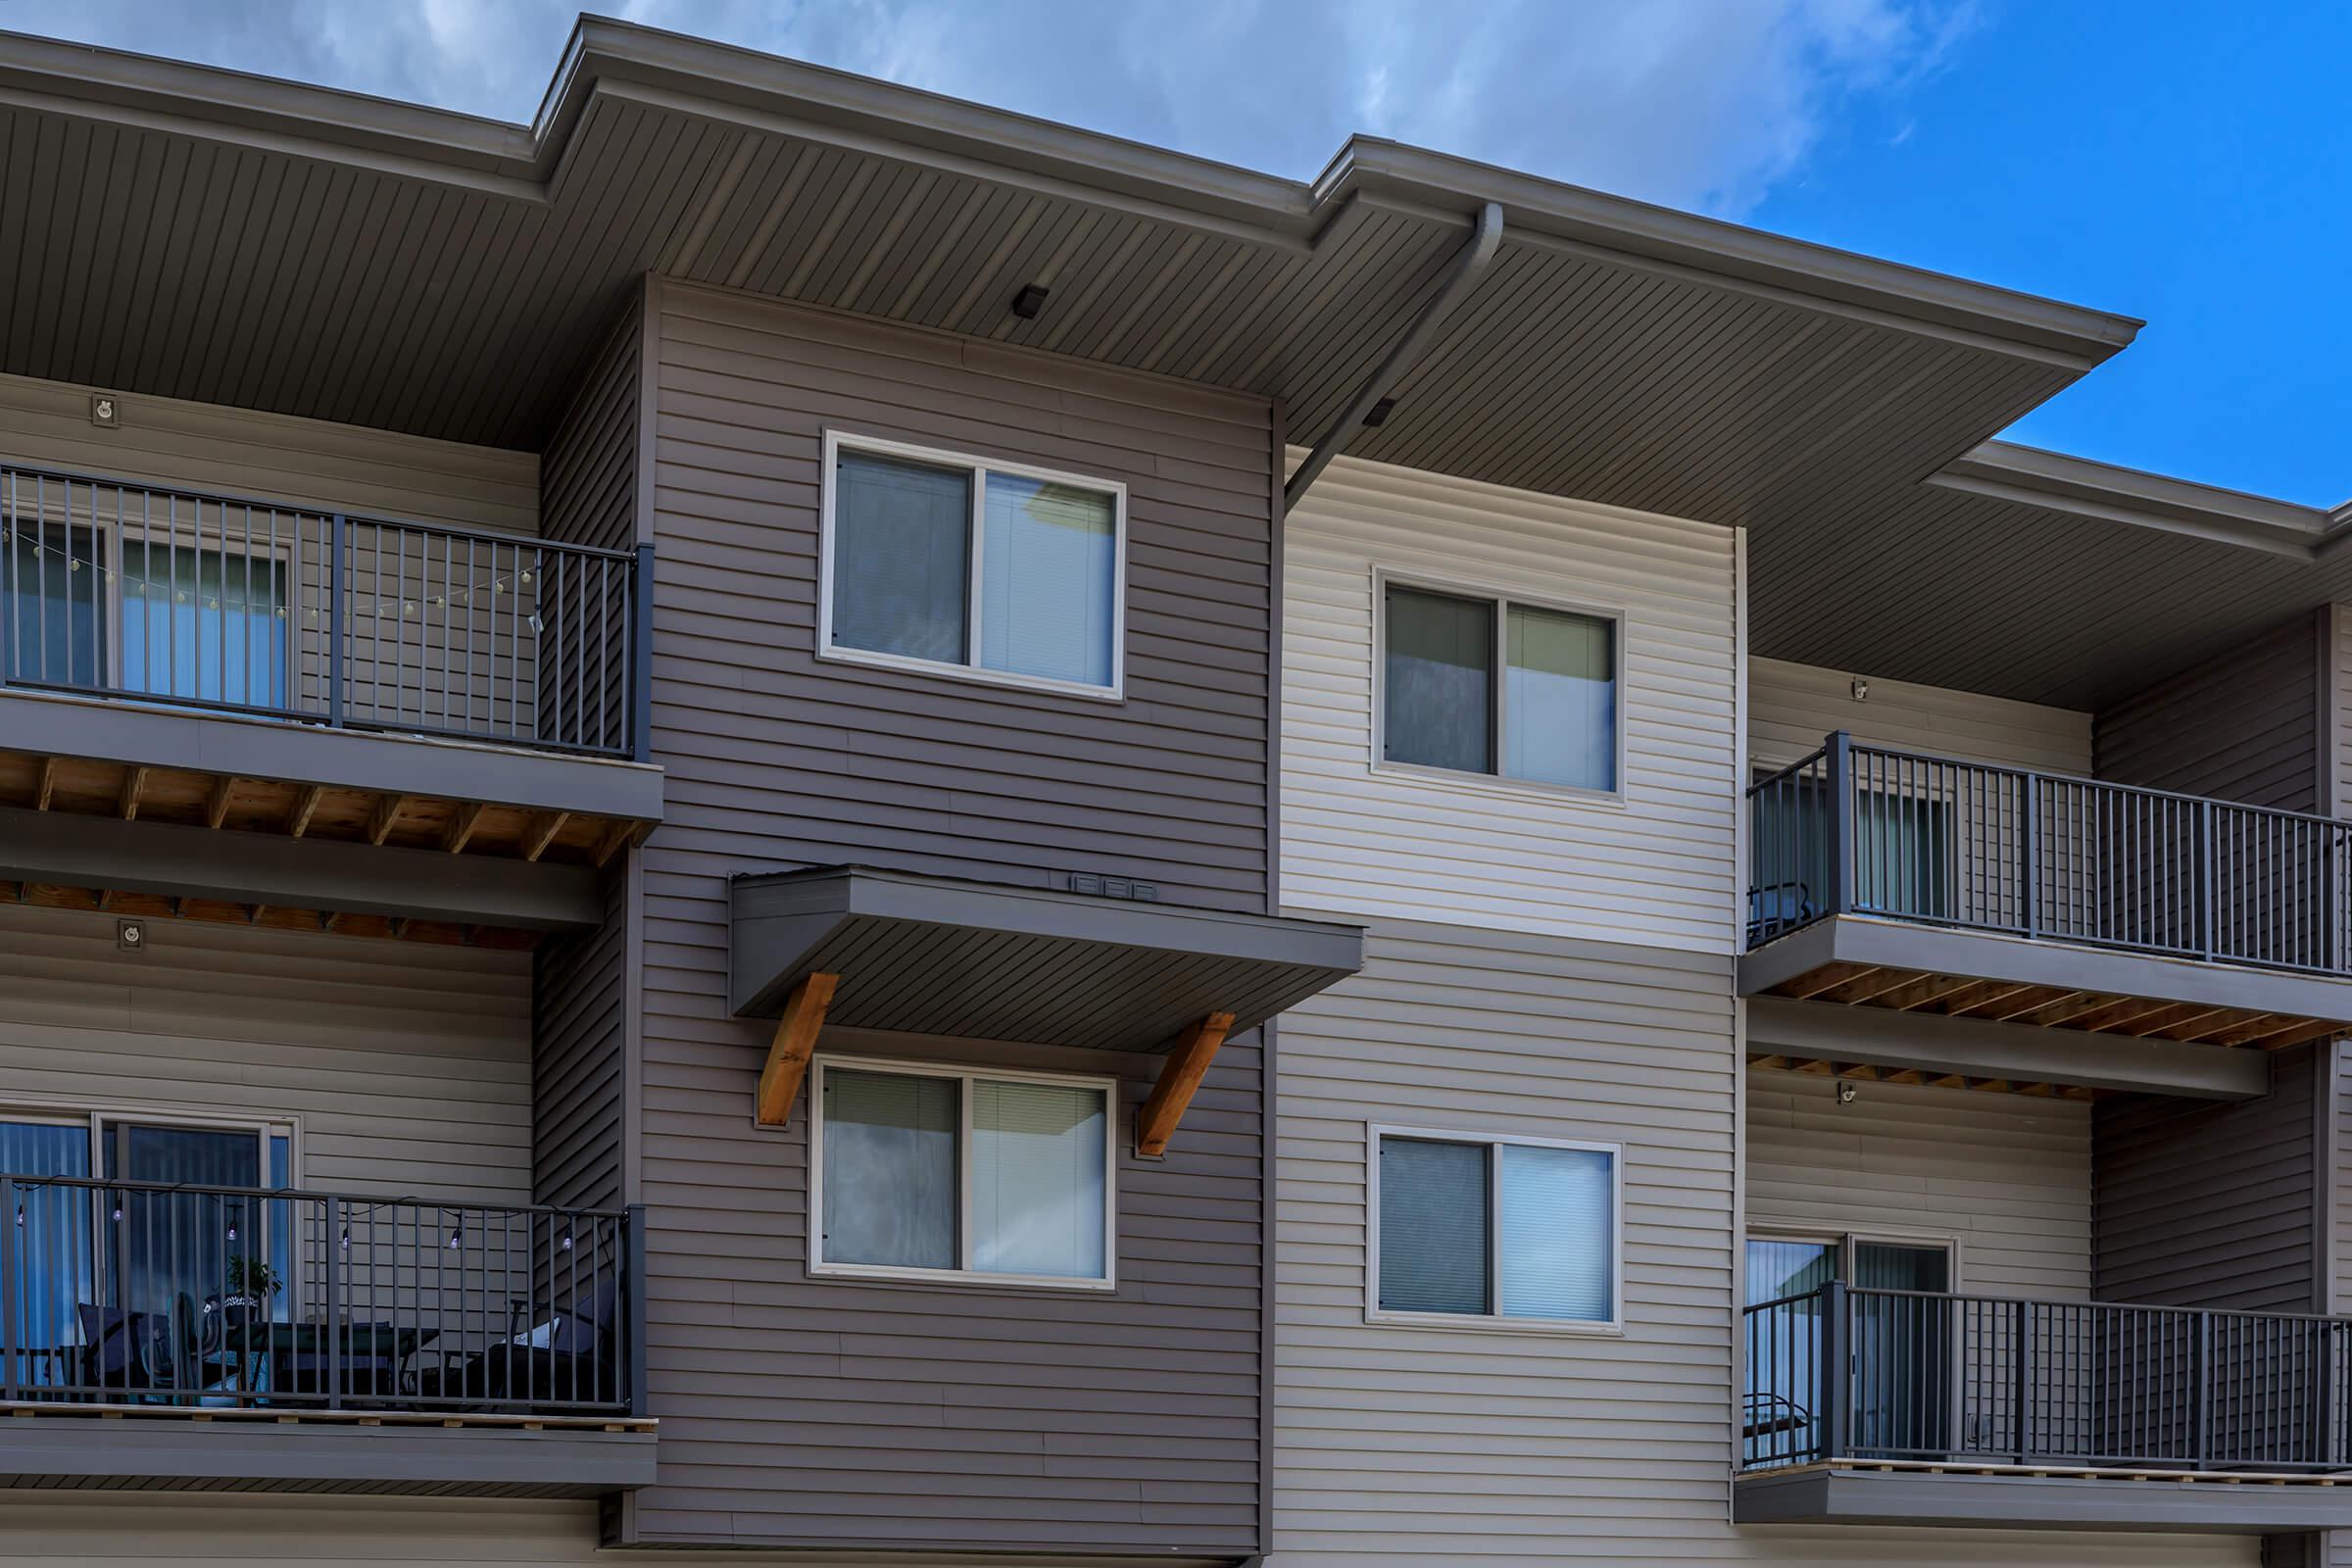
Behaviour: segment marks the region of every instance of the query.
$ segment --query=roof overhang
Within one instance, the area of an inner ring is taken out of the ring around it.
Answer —
[[[737,876],[731,885],[730,1007],[738,1017],[781,1017],[796,988],[815,974],[839,976],[823,1020],[829,1026],[1143,1053],[1167,1052],[1204,1016],[1231,1014],[1224,1032],[1238,1035],[1360,969],[1363,936],[1357,927],[1295,918],[1185,907],[857,867]]]
[[[1397,383],[1392,416],[1351,436],[1350,456],[1680,516],[1768,528],[1818,515],[1870,515],[2129,342],[2137,322],[1364,137],[1349,141],[1316,181],[1279,178],[849,74],[602,19],[582,18],[530,125],[506,124],[215,70],[12,35],[0,76],[0,132],[36,153],[0,171],[0,195],[28,247],[13,279],[15,309],[49,325],[0,362],[4,371],[405,429],[479,444],[535,447],[630,281],[649,271],[1280,399],[1295,432],[1328,430],[1423,310],[1484,206],[1504,208],[1506,236],[1490,269]],[[210,292],[201,323],[173,312],[168,279],[234,276],[249,285]],[[215,344],[267,343],[269,353],[186,354],[180,323]],[[185,197],[166,210],[139,196],[168,165]],[[1008,304],[1028,282],[1050,286],[1048,309],[1025,320]],[[109,243],[135,208],[152,226],[135,252]],[[118,323],[144,311],[167,330],[124,335]],[[369,214],[363,257],[348,214]],[[107,258],[89,278],[74,258]]]

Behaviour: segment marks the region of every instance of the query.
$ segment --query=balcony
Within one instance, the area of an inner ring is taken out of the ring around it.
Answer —
[[[1744,1309],[1744,1397],[1735,1513],[1738,1523],[1830,1523],[2048,1527],[2273,1533],[2352,1526],[2352,1494],[2332,1483],[2352,1459],[2352,1319],[1862,1289],[1836,1283]]]
[[[2352,823],[2190,796],[1859,745],[1843,734],[1748,789],[1749,872],[1742,994],[1900,1011],[1913,1038],[1935,1037],[1984,1069],[1954,1074],[2006,1086],[2031,1069],[2014,1058],[2020,1024],[2148,1043],[2135,1056],[2192,1075],[2209,1070],[2215,1054],[2175,1050],[2185,1045],[2278,1049],[2341,1032],[2352,1019]],[[2235,1094],[2246,1085],[2101,1079],[2099,1050],[2061,1046],[2075,1086]],[[1887,1061],[1886,1031],[1865,1018],[1823,1025],[1849,1062]],[[1774,1004],[1765,1012],[1783,1034],[1800,1033]]]
[[[493,879],[440,852],[600,867],[661,818],[662,779],[648,758],[650,551],[614,552],[536,538],[330,514],[265,500],[147,486],[0,464],[0,883],[197,899],[317,914],[549,929],[594,919],[585,882],[519,871]],[[246,843],[220,857],[221,828],[303,842],[304,854]],[[366,893],[398,880],[399,855],[355,856],[357,849],[435,852],[409,863],[414,889]]]
[[[596,1494],[652,1480],[652,1424],[643,1417],[640,1222],[635,1212],[511,1207],[274,1189],[0,1173],[0,1401],[16,1419],[0,1422],[0,1485],[161,1484],[189,1489],[334,1489],[343,1483],[420,1494]]]

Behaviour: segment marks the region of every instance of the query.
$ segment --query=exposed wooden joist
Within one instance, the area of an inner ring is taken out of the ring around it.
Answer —
[[[536,862],[569,819],[569,812],[560,810],[542,813],[534,819],[524,839],[524,859]]]
[[[285,825],[289,837],[300,838],[306,833],[324,791],[323,786],[317,784],[306,785],[298,794]]]
[[[368,840],[371,845],[382,846],[407,803],[407,797],[397,794],[386,794],[378,797],[371,810],[366,832]]]
[[[2277,1051],[2315,1041],[2343,1036],[2352,1037],[2352,1028],[2334,1020],[2302,1020],[2273,1032],[2252,1038],[2244,1044],[2263,1051]]]
[[[1800,1000],[1809,1000],[1835,988],[1864,977],[1876,971],[1876,965],[1847,962],[1833,962],[1791,980],[1778,989],[1778,993]]]
[[[214,784],[207,803],[205,819],[207,827],[218,830],[221,827],[225,819],[233,791],[238,781],[234,775],[221,775]]]
[[[134,765],[125,769],[118,800],[118,815],[124,820],[135,820],[143,792],[150,772],[147,765]]]
[[[1136,1123],[1136,1152],[1146,1157],[1161,1156],[1234,1022],[1235,1014],[1221,1011],[1208,1014],[1187,1030],[1170,1053],[1152,1092],[1139,1112]]]
[[[484,803],[474,802],[460,805],[455,812],[443,843],[443,849],[451,854],[462,853],[470,841],[487,808]]]
[[[34,810],[46,810],[51,808],[59,760],[54,755],[41,758],[35,793]]]
[[[757,1090],[756,1118],[760,1126],[784,1127],[805,1078],[824,1017],[837,989],[840,976],[827,972],[812,973],[793,987],[784,1005]]]

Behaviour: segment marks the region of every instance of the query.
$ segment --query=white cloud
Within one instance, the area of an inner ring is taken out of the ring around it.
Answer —
[[[622,0],[618,13],[646,24],[799,57],[1297,177],[1310,177],[1350,131],[1369,132],[1685,208],[1740,218],[1801,169],[1842,110],[1861,98],[1899,99],[1976,22],[1971,0]],[[21,0],[4,13],[9,26],[322,82],[520,122],[533,115],[572,18],[563,0],[251,0],[194,8],[179,0]]]

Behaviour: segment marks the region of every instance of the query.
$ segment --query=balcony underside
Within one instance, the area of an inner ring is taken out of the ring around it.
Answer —
[[[2106,1040],[2147,1042],[2154,1052],[2184,1046],[2276,1050],[2352,1030],[2352,979],[2157,956],[2103,948],[1923,925],[1865,915],[1842,915],[1815,921],[1741,956],[1739,972],[1740,994],[1903,1013],[1918,1018],[2063,1030]],[[1922,1080],[2058,1095],[2092,1088],[2148,1087],[2180,1094],[2194,1091],[2157,1085],[2100,1083],[2061,1070],[2035,1071],[2030,1062],[1979,1072],[1921,1063]],[[1840,1057],[1833,1048],[1815,1054],[1775,1051],[1776,1064],[1907,1066],[1864,1056]]]
[[[632,762],[90,699],[12,692],[0,695],[0,896],[32,904],[325,928],[425,940],[466,940],[473,931],[560,929],[579,924],[585,881],[659,821],[663,802],[661,770]]]
[[[649,1485],[655,1476],[656,1427],[652,1420],[380,1412],[368,1414],[213,1409],[116,1409],[53,1403],[20,1403],[0,1413],[0,1489],[116,1489],[128,1485],[194,1491],[364,1493],[454,1496],[589,1496]]]
[[[1734,1491],[1734,1523],[2053,1529],[2193,1533],[2280,1534],[2352,1528],[2352,1476],[2253,1474],[2191,1471],[1952,1465],[1865,1459],[1829,1461],[1738,1478]]]

